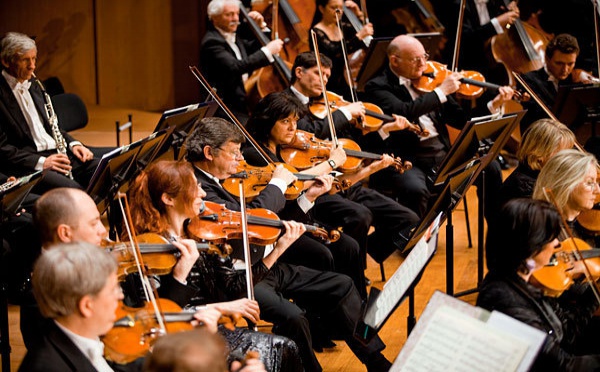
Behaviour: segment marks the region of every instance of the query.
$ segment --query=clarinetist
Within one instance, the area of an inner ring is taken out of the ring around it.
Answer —
[[[35,191],[40,194],[50,189],[58,187],[72,187],[79,188],[86,187],[98,163],[89,149],[65,132],[60,130],[58,121],[50,98],[43,89],[43,84],[36,82],[34,71],[36,66],[37,52],[35,41],[26,35],[9,31],[0,42],[0,56],[2,67],[0,82],[0,169],[3,173],[18,176],[23,176],[36,170],[49,169]]]

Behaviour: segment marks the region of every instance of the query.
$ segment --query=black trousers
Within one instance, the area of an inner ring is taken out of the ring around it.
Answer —
[[[72,167],[73,180],[63,174],[51,170],[47,171],[37,185],[34,187],[33,192],[40,195],[52,189],[62,187],[86,189],[99,163],[99,159],[95,158],[84,163],[71,154],[69,152],[69,157]],[[57,153],[53,150],[38,153],[42,156],[47,156]]]
[[[359,293],[364,300],[367,297],[366,284],[364,273],[361,262],[360,249],[358,242],[348,235],[342,233],[339,240],[336,242],[325,244],[306,234],[302,236],[291,246],[286,251],[278,261],[301,266],[320,271],[332,271],[349,276],[353,281]]]
[[[381,194],[375,190],[363,187],[359,182],[344,192],[332,195],[325,195],[318,198],[314,208],[315,219],[325,221],[329,224],[337,224],[343,226],[343,231],[354,238],[359,243],[361,250],[361,259],[362,269],[366,268],[366,255],[367,251],[377,262],[383,262],[395,249],[400,247],[409,230],[419,223],[419,218],[413,211],[390,198]],[[370,225],[374,226],[375,230],[372,234],[368,235]]]
[[[331,272],[322,272],[300,266],[296,266],[283,263],[276,263],[265,278],[254,286],[255,297],[260,306],[261,317],[267,321],[274,323],[274,333],[280,334],[294,340],[299,348],[305,371],[321,371],[322,369],[312,349],[312,341],[308,319],[311,314],[315,314],[323,319],[325,323],[331,325],[338,334],[342,336],[355,355],[365,364],[374,358],[378,357],[385,346],[377,336],[366,346],[362,344],[353,337],[354,328],[361,313],[362,302],[350,278],[344,275]],[[288,300],[293,298],[294,302]]]

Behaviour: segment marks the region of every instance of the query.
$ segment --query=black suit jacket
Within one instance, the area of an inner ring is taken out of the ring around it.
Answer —
[[[12,175],[21,176],[31,173],[36,165],[40,156],[37,151],[31,132],[24,116],[16,99],[5,78],[0,73],[0,169],[3,173]],[[43,94],[38,84],[32,79],[32,83],[29,90],[37,110],[47,131],[51,136],[52,132],[49,123],[46,117]],[[74,141],[73,137],[62,131],[62,133],[67,144]]]
[[[236,44],[239,48],[242,59],[238,60],[233,50],[222,35],[212,25],[207,31],[201,43],[200,54],[200,64],[202,72],[206,78],[230,109],[248,115],[248,109],[246,99],[246,93],[242,76],[245,73],[251,74],[255,70],[261,67],[269,65],[269,61],[265,54],[261,51],[257,42],[246,41],[240,37],[240,32],[237,33]]]
[[[69,338],[53,321],[49,321],[46,334],[42,342],[33,349],[27,352],[18,371],[29,372],[38,372],[91,371],[97,371],[89,360]],[[143,360],[139,359],[127,365],[117,365],[111,364],[112,368],[117,371],[141,371],[142,361]]]
[[[407,88],[399,83],[399,78],[387,67],[383,73],[369,81],[365,86],[365,94],[366,100],[377,105],[385,112],[405,116],[410,122],[417,122],[420,116],[429,114],[439,134],[440,140],[448,149],[450,145],[448,132],[445,123],[461,130],[467,119],[466,114],[454,99],[449,96],[447,102],[442,104],[434,91],[426,93],[413,100]],[[391,132],[390,138],[386,141],[387,151],[408,159],[415,156],[418,152],[419,140],[417,134],[407,131]]]

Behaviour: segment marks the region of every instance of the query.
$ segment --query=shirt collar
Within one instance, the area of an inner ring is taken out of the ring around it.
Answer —
[[[104,345],[99,338],[93,339],[88,338],[77,334],[68,329],[55,320],[55,323],[66,335],[90,360],[94,360],[94,356],[98,355],[102,356],[104,352]]]
[[[235,43],[236,39],[236,33],[228,32],[225,31],[215,26],[215,29],[224,37],[227,42],[231,43]]]
[[[546,65],[544,65],[544,69],[548,76],[548,77],[547,81],[554,82],[552,83],[558,84],[559,82],[549,71]]]
[[[400,76],[398,76],[399,80],[399,84],[408,87],[410,87],[412,82],[411,81],[410,79]]]
[[[9,74],[6,70],[2,70],[2,74],[6,80],[9,85],[12,91],[20,89],[28,90],[31,86],[31,82],[30,81],[18,82],[18,80],[13,76]]]
[[[306,96],[300,92],[293,86],[293,85],[289,87],[294,94],[304,105],[308,104],[310,99]]]

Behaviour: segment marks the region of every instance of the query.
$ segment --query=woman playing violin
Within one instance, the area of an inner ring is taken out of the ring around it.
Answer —
[[[345,68],[344,55],[342,51],[342,42],[345,42],[346,52],[348,55],[362,48],[366,48],[365,38],[373,35],[373,26],[369,23],[365,25],[358,32],[350,24],[345,21],[341,23],[343,35],[340,35],[340,30],[336,21],[336,13],[340,21],[343,17],[343,6],[345,6],[360,17],[362,14],[357,4],[352,1],[334,0],[317,0],[317,9],[313,21],[313,29],[317,36],[318,48],[323,54],[332,59],[334,66],[330,81],[330,89],[350,100],[351,96],[349,85],[345,77]],[[311,42],[311,48],[314,49]]]
[[[514,199],[505,204],[498,216],[497,223],[489,227],[486,243],[486,249],[502,252],[486,276],[479,291],[477,305],[489,310],[497,310],[544,332],[547,337],[531,371],[587,371],[600,369],[600,351],[595,340],[597,336],[597,321],[592,317],[599,304],[589,287],[577,295],[577,303],[568,303],[558,299],[545,297],[539,289],[530,284],[531,275],[548,264],[556,248],[560,247],[559,240],[561,218],[554,206],[546,201],[526,199]]]
[[[545,189],[551,190],[558,208],[565,218],[575,236],[583,239],[595,246],[593,239],[581,227],[577,222],[578,216],[584,211],[592,209],[600,192],[600,188],[597,182],[598,170],[598,163],[593,155],[577,150],[563,150],[552,157],[543,167],[536,182],[532,198],[539,199],[546,199]]]
[[[517,154],[519,165],[503,183],[500,189],[498,197],[500,207],[509,200],[521,197],[526,198],[530,198],[533,193],[534,186],[540,171],[546,162],[554,155],[562,150],[573,148],[576,141],[573,132],[566,126],[560,122],[549,119],[540,119],[527,129],[523,135]]]
[[[380,352],[384,346],[379,338],[365,346],[356,341],[352,335],[362,300],[351,279],[345,275],[327,271],[320,271],[279,261],[279,258],[289,246],[280,247],[278,242],[267,256],[263,258],[266,247],[256,247],[252,254],[254,263],[268,270],[265,278],[254,285],[255,296],[260,306],[262,318],[275,324],[274,330],[293,339],[299,347],[305,371],[316,371],[322,369],[312,350],[315,339],[313,330],[324,330],[329,334],[331,327],[335,328],[346,341],[350,348],[371,371],[390,365]],[[219,118],[205,118],[200,121],[186,142],[188,161],[192,162],[195,168],[195,173],[207,194],[206,199],[226,206],[232,210],[240,210],[239,200],[221,187],[219,181],[228,177],[236,172],[239,161],[243,159],[240,148],[244,138],[233,124]],[[270,183],[249,205],[266,208],[278,213],[283,212],[286,203],[282,188]],[[323,322],[323,327],[315,327],[315,320],[320,317]],[[304,212],[300,210],[297,214],[301,220],[307,218],[301,216]],[[300,208],[297,203],[292,205],[293,209]],[[323,177],[322,183],[332,182]],[[304,245],[298,245],[297,249],[303,250]],[[288,298],[294,298],[294,303],[290,302]]]
[[[344,231],[358,241],[361,246],[362,269],[366,267],[366,250],[381,263],[397,248],[401,248],[403,241],[401,234],[407,238],[409,230],[418,222],[418,217],[405,207],[371,189],[365,188],[357,181],[391,164],[394,159],[384,154],[381,159],[373,162],[356,173],[346,176],[353,181],[353,186],[346,191],[333,195],[323,195],[316,199],[313,216],[324,223],[342,226]],[[297,128],[298,117],[304,114],[304,106],[293,96],[282,92],[268,95],[259,102],[248,123],[249,130],[273,158],[279,160],[279,151],[282,145],[289,144],[294,138]],[[306,170],[308,174],[324,174],[334,170],[330,162],[324,162]],[[256,163],[261,162],[252,149],[245,150],[249,162]],[[331,151],[331,159],[338,162],[338,148]],[[375,232],[367,237],[368,230],[371,225],[375,226]]]
[[[204,192],[199,186],[190,164],[186,162],[160,161],[152,164],[138,176],[130,190],[131,213],[135,230],[141,233],[148,232],[158,233],[172,240],[176,238],[191,250],[195,250],[195,258],[184,277],[180,279],[173,276],[176,281],[169,285],[169,278],[161,280],[159,291],[162,296],[172,299],[181,306],[191,306],[204,305],[218,310],[225,314],[237,313],[255,323],[261,318],[258,302],[240,297],[245,287],[245,278],[233,269],[230,258],[204,252],[201,255],[189,239],[179,239],[184,236],[184,220],[195,217],[203,205]],[[258,350],[261,358],[268,370],[301,370],[297,346],[286,338],[251,331],[239,328],[233,332],[221,327],[220,332],[227,340],[231,350]],[[256,265],[255,280],[261,280],[267,272],[267,267]],[[283,248],[293,240],[297,230],[280,239]],[[168,285],[168,290],[162,289]]]

